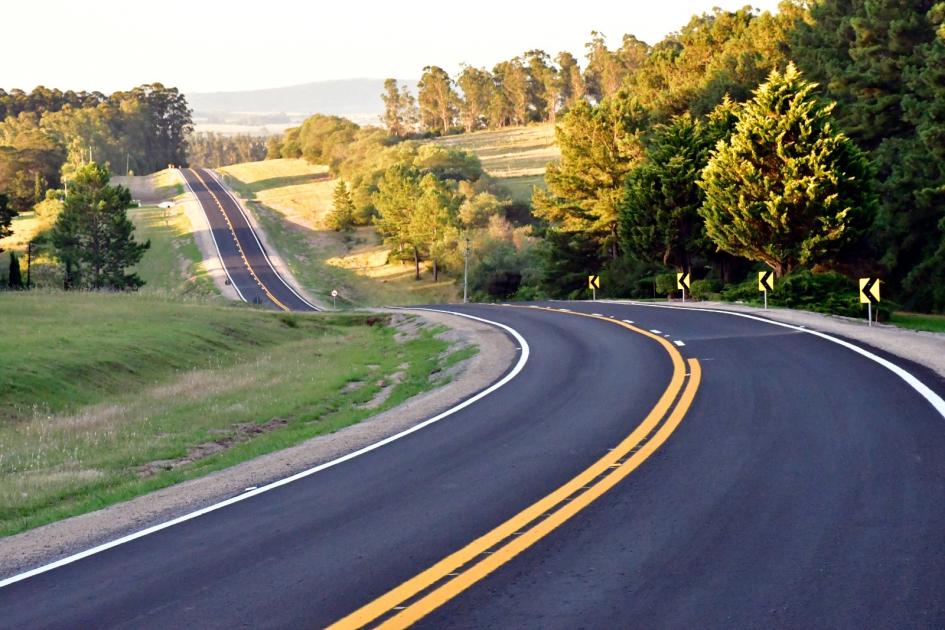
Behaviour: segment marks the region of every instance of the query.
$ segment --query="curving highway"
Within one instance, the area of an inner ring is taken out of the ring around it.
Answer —
[[[216,250],[229,281],[243,301],[286,311],[315,311],[321,309],[307,300],[288,284],[276,270],[239,203],[210,170],[199,168],[182,168],[180,172],[188,188],[193,194],[205,213]]]
[[[552,302],[531,307],[479,305],[440,307],[504,324],[519,334],[519,371],[489,395],[423,428],[362,454],[74,561],[0,583],[0,628],[134,627],[447,627],[475,628],[738,627],[943,627],[945,621],[945,417],[939,408],[944,383],[928,371],[895,358],[901,374],[865,354],[802,330],[732,315],[630,304]]]

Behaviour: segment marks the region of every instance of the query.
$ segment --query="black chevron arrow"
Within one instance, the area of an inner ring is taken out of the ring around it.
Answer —
[[[773,291],[773,287],[770,283],[770,281],[773,271],[766,271],[762,277],[761,282],[767,291]]]
[[[869,278],[862,290],[862,293],[867,297],[870,302],[874,304],[878,303],[878,301],[872,292],[872,287],[878,282],[878,278]]]

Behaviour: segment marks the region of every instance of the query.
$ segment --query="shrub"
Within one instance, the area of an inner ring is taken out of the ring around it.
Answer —
[[[720,297],[720,293],[723,287],[721,280],[715,279],[703,279],[690,282],[692,297],[699,300],[716,299]]]
[[[660,274],[655,276],[656,292],[661,295],[670,295],[678,290],[677,287],[677,276],[675,272],[674,273]]]

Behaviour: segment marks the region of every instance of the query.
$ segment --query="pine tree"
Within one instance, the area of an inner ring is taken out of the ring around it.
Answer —
[[[8,287],[12,289],[19,289],[23,288],[23,284],[19,260],[15,253],[11,251],[10,254],[9,273],[8,278]]]
[[[699,184],[706,196],[701,212],[709,236],[721,250],[767,264],[780,276],[798,267],[834,260],[844,247],[860,236],[875,212],[875,198],[871,190],[871,173],[866,159],[852,141],[835,129],[831,121],[832,104],[823,105],[814,97],[815,84],[803,80],[798,70],[791,63],[783,74],[774,70],[739,112],[735,130],[728,140],[719,143],[703,173]]]
[[[52,233],[52,242],[60,260],[66,267],[65,288],[116,289],[136,289],[144,283],[135,273],[126,273],[126,269],[137,264],[150,245],[150,241],[140,244],[133,239],[134,226],[128,218],[126,211],[132,201],[130,191],[122,186],[109,186],[110,177],[106,167],[91,162],[77,170]]]
[[[335,231],[350,232],[354,226],[354,215],[355,207],[350,194],[344,181],[339,179],[338,183],[335,188],[333,198],[333,210],[329,215],[327,221],[330,228]]]
[[[554,229],[565,232],[586,232],[598,245],[603,255],[615,259],[618,254],[617,228],[618,224],[618,205],[623,195],[624,178],[642,156],[640,134],[645,122],[645,113],[629,98],[606,99],[596,107],[581,101],[562,118],[556,128],[556,138],[561,151],[560,162],[549,164],[546,173],[547,192],[536,190],[533,200],[536,215],[550,223]]]
[[[646,144],[646,156],[644,161],[629,173],[625,186],[625,196],[620,206],[620,229],[621,243],[625,250],[639,260],[674,266],[679,269],[690,269],[692,255],[711,255],[711,244],[705,234],[703,220],[698,211],[703,203],[704,195],[698,184],[700,173],[707,163],[710,151],[720,139],[727,137],[733,127],[735,106],[727,99],[707,122],[692,118],[688,113],[675,117],[667,124],[656,126]]]
[[[13,233],[10,227],[12,223],[12,219],[18,214],[11,206],[9,202],[9,197],[5,194],[0,193],[0,239],[4,238]],[[4,250],[0,249],[0,253]]]

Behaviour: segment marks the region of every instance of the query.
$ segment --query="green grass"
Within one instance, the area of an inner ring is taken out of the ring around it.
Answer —
[[[894,312],[889,323],[899,327],[916,330],[945,333],[945,315],[926,314],[905,312]]]
[[[537,175],[514,177],[499,179],[497,181],[498,186],[506,192],[510,198],[516,201],[524,203],[530,203],[532,198],[533,188],[537,187],[545,190],[546,186],[544,175]]]
[[[135,226],[135,239],[139,242],[150,241],[151,245],[134,270],[145,282],[142,293],[165,293],[171,295],[211,297],[220,296],[212,279],[202,263],[202,256],[196,243],[183,207],[179,204],[169,209],[163,209],[153,206],[129,209],[128,214]]]
[[[435,336],[438,330],[425,329],[413,339],[397,341],[384,316],[360,314],[289,314],[136,295],[36,293],[0,295],[0,316],[7,326],[0,343],[0,535],[7,535],[75,514],[86,512],[236,463],[357,422],[435,385],[442,370],[475,351],[468,348],[447,352],[448,344]],[[385,380],[391,394],[376,410],[362,407],[382,390]]]

